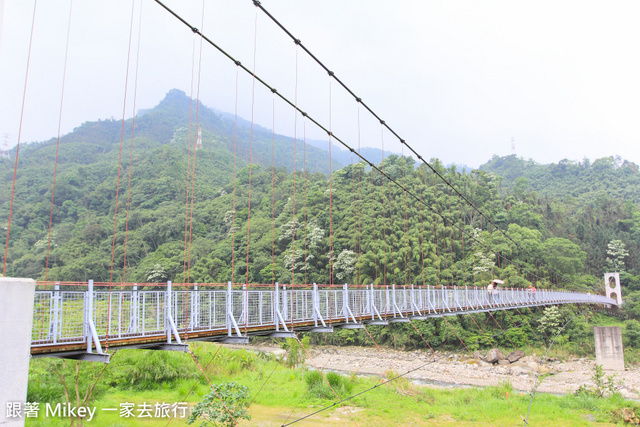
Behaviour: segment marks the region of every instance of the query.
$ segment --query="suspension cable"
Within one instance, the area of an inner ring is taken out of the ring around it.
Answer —
[[[387,285],[387,266],[388,260],[387,255],[386,232],[386,225],[385,216],[386,212],[385,203],[385,182],[382,178],[382,228],[383,248],[383,252],[384,260],[382,269],[383,269],[382,275],[384,285]],[[382,157],[381,161],[382,173],[384,174],[385,167],[384,152],[384,130],[381,126],[381,145]]]
[[[292,211],[292,241],[291,264],[291,294],[292,296],[290,300],[291,324],[291,329],[294,330],[294,319],[293,312],[295,281],[295,269],[296,265],[295,261],[296,225],[296,167],[297,145],[297,124],[298,110],[294,108],[294,128],[293,151],[293,170],[292,174],[293,184]],[[296,46],[295,59],[294,99],[294,104],[298,105],[298,51]]]
[[[272,259],[271,267],[272,285],[275,285],[275,214],[275,94],[272,92],[272,172],[271,195],[271,211],[272,215],[271,228],[271,261]],[[236,118],[237,116],[237,107],[236,109]]]
[[[193,101],[193,88],[195,64],[195,35],[192,40],[192,52],[191,73],[190,96],[189,121],[188,146],[187,157],[186,195],[185,208],[185,220],[184,243],[183,279],[183,283],[187,282],[186,273],[187,275],[187,257],[188,247],[189,201],[190,192],[191,164],[191,146],[193,126],[192,123]],[[194,150],[195,148],[195,139],[194,141]]]
[[[15,160],[11,195],[8,220],[6,240],[2,275],[6,278],[6,271],[8,251],[10,232],[11,227],[12,213],[16,179],[18,167],[18,161],[24,115],[26,100],[26,96],[28,84],[28,80],[34,31],[37,6],[37,0],[34,0],[34,7],[31,27],[29,44],[26,67],[21,111]]]
[[[124,131],[126,112],[127,99],[129,75],[131,48],[133,33],[133,25],[135,4],[135,0],[133,0],[131,12],[129,37],[125,81],[123,105],[123,111],[121,123],[121,133],[119,154],[117,176],[117,182],[115,196],[115,207],[112,246],[110,273],[110,291],[113,277],[114,261],[115,252],[116,232],[118,209],[119,190],[120,186],[121,165],[124,136]]]
[[[462,198],[490,222],[508,239],[517,245],[519,244],[514,240],[505,232],[499,229],[488,216],[471,202],[467,196],[463,194],[449,181],[432,165],[428,162],[414,149],[393,129],[379,116],[359,97],[344,83],[320,60],[297,38],[281,23],[263,7],[260,1],[256,0],[251,0],[254,5],[261,10],[298,45],[325,71],[346,91],[359,103],[363,105],[372,116],[376,119],[394,135],[402,145],[406,146],[417,158],[434,172],[444,183],[450,187]]]
[[[325,127],[306,113],[295,106],[293,102],[288,99],[246,67],[239,61],[234,58],[195,27],[190,24],[176,13],[165,5],[159,0],[154,0],[161,6],[185,25],[192,31],[199,35],[213,47],[253,77],[257,81],[276,94],[291,107],[297,109],[303,116],[308,118],[315,125],[328,134],[330,141],[335,140],[354,153],[363,160],[371,167],[376,169],[391,182],[402,189],[402,185],[385,173],[359,153],[355,153],[355,150],[339,138],[329,129]],[[399,137],[402,144],[408,147],[410,151],[416,155],[418,159],[427,165],[445,184],[449,186],[471,206],[475,209],[488,221],[494,223],[481,211],[465,196],[439,173],[433,166],[428,163]],[[420,200],[414,193],[407,189],[407,194],[416,200]],[[504,236],[513,242],[518,245],[514,240],[503,231],[496,227]],[[382,120],[380,122],[397,137],[398,135]],[[333,71],[327,71],[330,77],[335,77]],[[356,102],[362,102],[362,100],[356,97]],[[306,51],[306,49],[300,42],[300,46]],[[431,206],[425,206],[426,208],[431,210]],[[330,261],[330,269],[332,272],[332,264]],[[371,111],[363,102],[364,107]],[[442,217],[444,222],[448,221]],[[256,2],[259,7],[259,2],[255,1]],[[336,80],[341,84],[340,80]]]
[[[196,103],[195,130],[196,134],[195,139],[193,153],[191,173],[191,191],[189,227],[189,243],[187,265],[187,283],[191,282],[190,281],[191,254],[192,244],[193,216],[193,210],[195,195],[195,181],[196,159],[198,137],[200,132],[199,123],[200,92],[202,69],[202,53],[203,43],[201,38],[199,49],[198,71],[196,89]],[[205,5],[205,0],[202,1],[201,20],[201,27],[204,27]]]
[[[135,4],[135,0],[133,0],[131,12],[129,37],[127,59],[123,105],[123,109],[119,155],[118,163],[117,180],[115,199],[115,207],[111,259],[108,300],[108,311],[105,348],[105,352],[108,352],[111,321],[111,310],[112,300],[111,296],[113,280],[113,275],[115,251],[116,234],[118,207],[118,200],[120,184],[121,166],[122,155],[124,136],[124,131],[126,110],[130,61],[133,32],[133,28]]]
[[[307,285],[309,284],[307,273],[308,265],[308,255],[307,238],[308,228],[307,205],[307,179],[306,154],[306,121],[303,116],[303,167],[304,185],[303,189],[304,205],[304,284]]]
[[[67,64],[68,56],[71,27],[71,21],[73,5],[73,0],[70,0],[68,23],[65,49],[65,53],[62,82],[59,113],[57,138],[56,143],[56,150],[53,175],[52,192],[49,228],[46,259],[45,264],[45,283],[48,277],[50,251],[53,220],[54,201],[59,150],[59,146],[61,134],[61,128],[63,108],[63,104],[65,89]],[[45,291],[46,289],[46,283],[45,285]]]
[[[329,269],[330,299],[333,294],[333,287],[334,283],[333,272],[333,262],[334,258],[333,247],[333,232],[332,209],[332,201],[333,197],[332,184],[333,171],[332,164],[332,119],[332,94],[331,75],[329,75],[329,133],[328,131],[329,139],[329,217]],[[330,323],[332,326],[332,313],[333,309],[329,311],[330,315]],[[330,301],[332,309],[334,304]]]
[[[232,213],[231,232],[232,236],[231,243],[231,283],[234,283],[235,265],[234,263],[235,259],[235,231],[236,227],[235,223],[236,213],[236,202],[237,180],[237,144],[238,100],[238,90],[239,68],[236,66],[235,102],[234,138],[234,150],[233,183]],[[273,213],[273,206],[272,208],[272,215]]]
[[[131,128],[130,155],[130,159],[128,177],[126,210],[124,246],[122,282],[122,287],[123,291],[126,280],[127,256],[128,231],[129,229],[130,192],[131,194],[131,183],[133,160],[133,148],[135,124],[137,95],[139,62],[140,52],[140,46],[143,10],[143,4],[144,0],[140,0],[140,5],[138,29],[138,35],[136,56],[133,103],[133,112]]]
[[[247,229],[246,265],[245,280],[245,301],[248,305],[249,266],[250,252],[250,234],[251,212],[251,200],[252,178],[253,151],[254,131],[254,124],[255,120],[254,116],[255,106],[255,77],[252,80],[251,118],[250,144],[249,157],[249,171],[248,194],[248,206]],[[252,75],[255,76],[257,46],[257,35],[258,15],[256,12],[254,26],[254,38],[253,61],[253,70]],[[248,308],[245,304],[245,336],[247,336],[248,316]]]

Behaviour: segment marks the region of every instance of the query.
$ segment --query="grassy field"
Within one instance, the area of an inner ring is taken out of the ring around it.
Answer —
[[[529,395],[514,391],[508,382],[497,387],[437,389],[414,384],[402,378],[383,383],[396,375],[389,371],[386,378],[347,376],[289,367],[285,361],[266,354],[258,354],[243,350],[231,350],[211,343],[192,343],[191,347],[198,361],[200,369],[189,354],[135,350],[121,350],[114,355],[110,364],[104,365],[54,359],[32,359],[28,402],[40,402],[39,417],[27,419],[26,425],[70,425],[71,419],[46,416],[45,403],[65,403],[67,393],[72,406],[97,407],[93,420],[84,420],[84,426],[151,426],[186,425],[186,418],[166,416],[155,412],[155,404],[168,406],[180,402],[191,408],[209,392],[209,382],[218,383],[233,381],[248,387],[251,403],[249,410],[251,421],[242,421],[239,425],[274,426],[285,425],[335,403],[333,407],[293,424],[302,426],[339,425],[350,424],[362,426],[415,425],[482,425],[509,426],[523,425],[530,403]],[[560,396],[536,394],[529,417],[530,426],[566,426],[615,425],[622,422],[619,412],[624,407],[640,407],[636,402],[627,401],[616,395],[600,398],[588,394]],[[133,417],[120,416],[123,404],[131,404]],[[344,399],[369,389],[371,390],[339,404],[334,392]],[[146,404],[151,416],[142,418]],[[84,400],[88,390],[92,390],[91,397]]]

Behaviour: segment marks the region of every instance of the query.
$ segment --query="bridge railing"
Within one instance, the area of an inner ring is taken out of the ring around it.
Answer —
[[[573,303],[617,304],[615,300],[599,295],[556,290],[542,290],[532,293],[516,288],[505,288],[492,292],[476,287],[391,286],[299,286],[291,287],[281,286],[252,288],[233,286],[229,283],[225,288],[193,285],[179,289],[172,289],[171,283],[142,288],[136,285],[116,290],[95,290],[91,280],[86,289],[70,288],[58,283],[53,289],[36,290],[33,323],[32,347],[63,346],[69,344],[86,344],[89,352],[103,342],[166,336],[168,342],[175,340],[179,343],[182,332],[239,337],[254,333],[267,333],[275,331],[290,331],[292,327],[323,327],[364,322],[402,321],[407,318],[422,318],[528,306]]]

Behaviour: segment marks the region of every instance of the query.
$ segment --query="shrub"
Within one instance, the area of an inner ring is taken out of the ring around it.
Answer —
[[[118,358],[111,362],[112,376],[111,384],[120,387],[125,386],[137,390],[147,390],[156,388],[158,383],[172,382],[180,380],[198,377],[198,372],[190,357],[184,353],[165,351],[122,350],[118,354]]]
[[[317,371],[309,371],[305,373],[304,378],[309,390],[309,394],[316,397],[324,399],[334,399],[336,394],[341,398],[345,397],[352,392],[355,380],[346,377],[334,372],[328,372],[323,376],[321,372]]]
[[[605,376],[603,369],[601,365],[596,365],[591,379],[594,386],[590,387],[585,384],[581,385],[575,393],[578,396],[582,395],[591,396],[602,398],[607,394],[610,396],[617,396],[620,394],[618,390],[620,386],[620,382],[615,380],[615,374],[613,375]]]
[[[235,382],[230,382],[221,384],[213,384],[210,392],[193,408],[186,424],[192,424],[199,419],[203,420],[201,426],[211,425],[236,426],[239,420],[244,419],[250,420],[251,418],[247,411],[248,406],[249,390],[246,386],[241,385]]]
[[[286,364],[289,368],[294,368],[303,365],[306,359],[306,351],[305,349],[309,347],[310,340],[308,336],[299,341],[298,339],[288,339],[282,344],[282,348],[287,351]]]

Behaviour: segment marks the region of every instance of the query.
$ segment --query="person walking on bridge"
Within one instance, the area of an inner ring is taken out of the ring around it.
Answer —
[[[529,289],[530,289],[530,298],[532,302],[535,302],[536,290],[535,286],[532,284]]]
[[[487,287],[487,290],[489,298],[489,302],[492,303],[496,302],[497,304],[499,301],[499,284],[505,283],[501,280],[497,279],[493,279]]]

